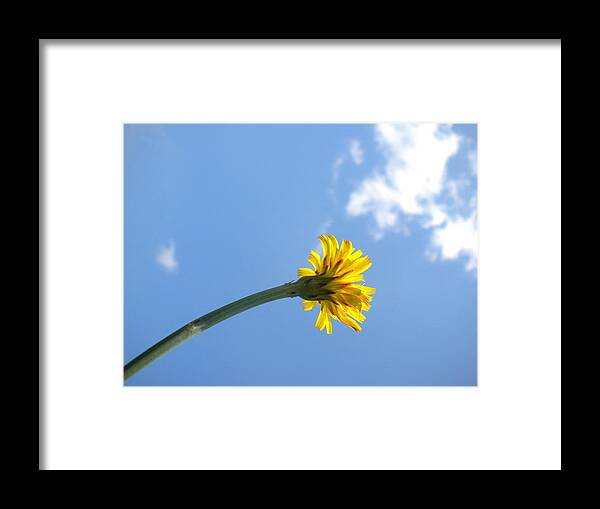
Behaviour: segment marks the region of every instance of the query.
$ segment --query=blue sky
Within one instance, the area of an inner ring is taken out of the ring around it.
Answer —
[[[296,268],[306,266],[309,249],[317,249],[319,233],[334,233],[339,240],[346,238],[372,258],[373,266],[365,273],[367,285],[378,289],[360,334],[335,321],[332,336],[314,328],[317,311],[304,312],[299,298],[276,301],[242,313],[192,338],[129,379],[125,385],[324,386],[328,385],[373,386],[477,385],[477,346],[476,125],[397,124],[289,125],[128,125],[124,127],[125,237],[125,358],[126,362],[185,323],[236,299],[296,279]]]

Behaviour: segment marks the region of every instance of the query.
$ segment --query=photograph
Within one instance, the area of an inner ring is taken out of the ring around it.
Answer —
[[[127,123],[123,124],[124,241],[124,386],[477,386],[478,254],[477,195],[478,123],[395,122],[384,119],[377,123]]]

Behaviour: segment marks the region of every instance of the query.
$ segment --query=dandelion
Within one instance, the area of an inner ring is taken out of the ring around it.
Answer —
[[[298,268],[298,280],[250,295],[217,309],[190,322],[152,346],[129,362],[124,367],[124,378],[127,379],[169,351],[193,336],[224,320],[249,309],[271,301],[288,297],[302,297],[305,311],[311,310],[319,303],[320,309],[315,325],[320,330],[326,329],[327,334],[332,334],[332,319],[339,321],[358,332],[365,317],[361,312],[369,310],[373,294],[376,289],[364,285],[363,273],[373,264],[360,250],[355,250],[350,240],[343,240],[340,246],[334,234],[319,236],[323,249],[322,256],[311,249],[308,259],[313,268]]]
[[[304,298],[303,305],[306,311],[312,310],[316,305],[320,304],[320,309],[315,325],[320,330],[326,329],[327,335],[332,333],[332,318],[343,323],[357,332],[361,331],[360,323],[364,322],[365,316],[361,313],[370,309],[371,296],[376,290],[361,283],[365,281],[362,273],[371,267],[372,263],[368,256],[362,256],[362,251],[355,250],[350,240],[343,240],[340,246],[334,234],[319,236],[323,251],[323,257],[311,249],[308,259],[313,268],[298,268],[299,281],[304,283],[306,288],[300,294]]]

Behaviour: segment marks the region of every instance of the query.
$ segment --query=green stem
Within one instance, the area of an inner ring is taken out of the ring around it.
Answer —
[[[124,379],[126,380],[133,375],[169,351],[193,336],[224,320],[249,309],[268,302],[279,299],[298,296],[299,288],[303,282],[296,281],[253,294],[217,309],[185,325],[148,349],[126,364],[124,368]]]

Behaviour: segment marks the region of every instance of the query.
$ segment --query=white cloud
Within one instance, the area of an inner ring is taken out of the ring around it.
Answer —
[[[358,189],[352,193],[346,211],[352,216],[371,213],[375,216],[379,229],[383,230],[395,224],[400,214],[419,216],[431,216],[435,197],[442,191],[446,162],[458,149],[459,141],[457,136],[451,132],[445,135],[440,135],[437,124],[402,125],[380,124],[375,127],[375,135],[378,146],[387,159],[384,173],[375,173],[363,180]]]
[[[438,259],[438,254],[442,259],[449,260],[455,259],[462,255],[467,257],[465,268],[468,272],[477,268],[477,232],[476,217],[474,213],[470,218],[460,218],[453,220],[448,220],[444,226],[435,229],[432,235],[432,250],[428,252],[432,260]]]
[[[449,179],[447,175],[447,162],[461,147],[461,138],[448,127],[435,124],[378,124],[375,128],[375,139],[379,150],[385,157],[384,171],[375,170],[363,180],[349,198],[346,209],[349,216],[371,215],[376,223],[372,234],[375,239],[380,239],[388,232],[409,231],[408,226],[414,224],[432,231],[432,242],[427,254],[433,259],[454,259],[461,255],[467,256],[467,271],[476,266],[476,234],[474,202],[465,196],[469,188],[461,179]],[[456,211],[450,211],[450,205],[468,207],[467,215],[457,215]]]
[[[351,157],[353,161],[356,165],[361,165],[364,159],[364,152],[362,148],[359,140],[352,139],[349,144],[349,152]]]
[[[167,272],[173,272],[177,270],[178,266],[178,262],[175,256],[175,242],[171,240],[168,246],[161,246],[161,247],[156,258],[157,263],[163,267]]]

